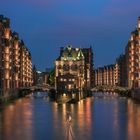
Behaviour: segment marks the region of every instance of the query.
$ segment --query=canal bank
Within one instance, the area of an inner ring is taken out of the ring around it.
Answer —
[[[121,87],[111,86],[97,86],[91,90],[94,92],[114,92],[119,94],[119,96],[125,97],[129,97],[135,100],[140,101],[140,89],[136,88],[138,89],[133,89]]]
[[[140,101],[140,89],[132,89],[131,92],[131,97],[136,100]]]
[[[0,104],[1,104],[5,103],[10,102],[21,97],[23,97],[27,95],[28,94],[30,94],[30,91],[29,90],[15,89],[11,89],[9,90],[3,90],[5,91],[1,90],[0,93],[1,93],[0,96]]]
[[[95,87],[90,91],[95,92],[113,92],[117,93],[121,96],[130,97],[131,95],[131,89],[124,87],[112,86],[108,86],[104,85],[106,86],[97,86]]]
[[[76,103],[83,99],[85,99],[87,97],[91,97],[92,95],[92,94],[91,90],[82,90],[68,91],[64,91],[66,92],[62,91],[56,92],[57,91],[53,89],[48,92],[49,94],[50,99],[53,101],[55,101],[60,104],[65,103]]]
[[[116,88],[108,88],[110,89],[104,88],[95,88],[91,90],[85,90],[87,91],[79,92],[77,95],[76,93],[72,94],[68,95],[70,94],[59,94],[53,89],[48,92],[48,95],[51,101],[54,101],[60,104],[63,103],[76,103],[83,99],[86,99],[88,97],[92,97],[92,92],[113,92],[118,94],[119,96],[124,97],[129,97],[136,100],[140,101],[140,89],[132,89]],[[0,100],[0,104],[10,102],[17,99],[21,97],[25,97],[27,95],[31,93],[31,91],[27,89],[26,90],[20,89],[15,89],[13,90],[12,90],[8,91],[10,90],[5,91],[5,93],[3,97],[2,94],[3,96],[2,92],[3,93],[1,90],[0,94],[1,92]]]

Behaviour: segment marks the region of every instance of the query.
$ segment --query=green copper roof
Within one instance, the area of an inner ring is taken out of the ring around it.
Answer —
[[[76,60],[74,61],[84,59],[84,56],[81,49],[79,48],[71,48],[73,47],[69,45],[69,46],[64,49],[61,56],[60,55],[61,58],[59,59],[64,60]]]
[[[138,36],[138,30],[137,29],[133,31],[130,33],[136,36]]]

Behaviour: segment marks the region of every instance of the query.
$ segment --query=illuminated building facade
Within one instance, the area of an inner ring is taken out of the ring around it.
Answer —
[[[127,86],[131,88],[131,87],[135,88],[139,88],[140,86],[140,18],[139,16],[138,21],[137,27],[135,31],[131,32],[131,36],[129,41],[127,45],[125,50],[126,58],[127,74]]]
[[[95,81],[95,86],[100,85],[106,85],[117,86],[126,87],[127,80],[126,79],[126,60],[125,55],[121,55],[116,59],[116,63],[111,65],[103,66],[105,67],[100,67],[95,70],[94,69]]]
[[[7,97],[12,96],[13,92],[21,87],[28,87],[32,85],[32,66],[31,57],[30,53],[23,43],[24,42],[20,40],[19,37],[18,33],[14,32],[11,31],[10,26],[10,19],[7,18],[2,15],[0,17],[0,96],[2,96]]]
[[[126,87],[127,85],[127,80],[126,65],[126,56],[122,54],[123,55],[121,55],[116,59],[115,68],[115,83],[117,86]]]
[[[55,87],[56,91],[62,93],[75,92],[83,90],[85,88],[86,88],[85,70],[85,58],[81,49],[79,48],[73,48],[70,46],[69,46],[65,48],[61,48],[60,52],[60,56],[59,57],[55,62]]]
[[[120,55],[116,60],[115,64],[114,65],[111,69],[112,72],[110,73],[115,73],[113,75],[111,74],[109,77],[109,72],[107,71],[110,71],[109,67],[104,66],[106,67],[99,68],[94,71],[95,75],[95,85],[114,85],[123,87],[136,88],[140,88],[140,16],[138,19],[137,27],[132,33],[131,31],[131,36],[125,49],[125,53],[124,55]],[[114,75],[114,79],[112,78]],[[108,79],[112,79],[111,81]],[[114,81],[116,82],[113,82]]]
[[[95,80],[95,86],[102,85],[109,85],[114,86],[115,84],[115,65],[107,65],[107,66],[96,68],[98,69],[94,70]]]
[[[28,49],[25,45],[23,41],[20,41],[20,87],[28,87],[32,86],[33,82],[33,72],[31,59],[31,55]]]

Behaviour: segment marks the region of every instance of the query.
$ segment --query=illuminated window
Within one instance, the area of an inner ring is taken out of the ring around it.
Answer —
[[[6,73],[5,75],[5,79],[9,79],[9,73]]]
[[[72,85],[70,83],[68,86],[69,91],[70,90],[72,89]]]

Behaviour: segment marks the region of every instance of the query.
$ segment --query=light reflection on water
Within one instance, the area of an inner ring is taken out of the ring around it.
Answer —
[[[50,102],[47,97],[47,99],[40,98],[36,99],[32,98],[33,97],[27,98],[19,99],[13,103],[5,106],[0,109],[0,140],[63,140],[65,136],[66,122],[66,115],[67,111],[71,112],[72,118],[72,127],[76,140],[101,140],[105,139],[114,140],[139,140],[140,136],[139,129],[140,131],[140,104],[133,101],[134,100],[119,97],[113,94],[113,97],[109,97],[107,93],[107,97],[95,97],[87,98],[86,100],[82,100],[76,104],[64,104],[60,105],[54,102]]]

